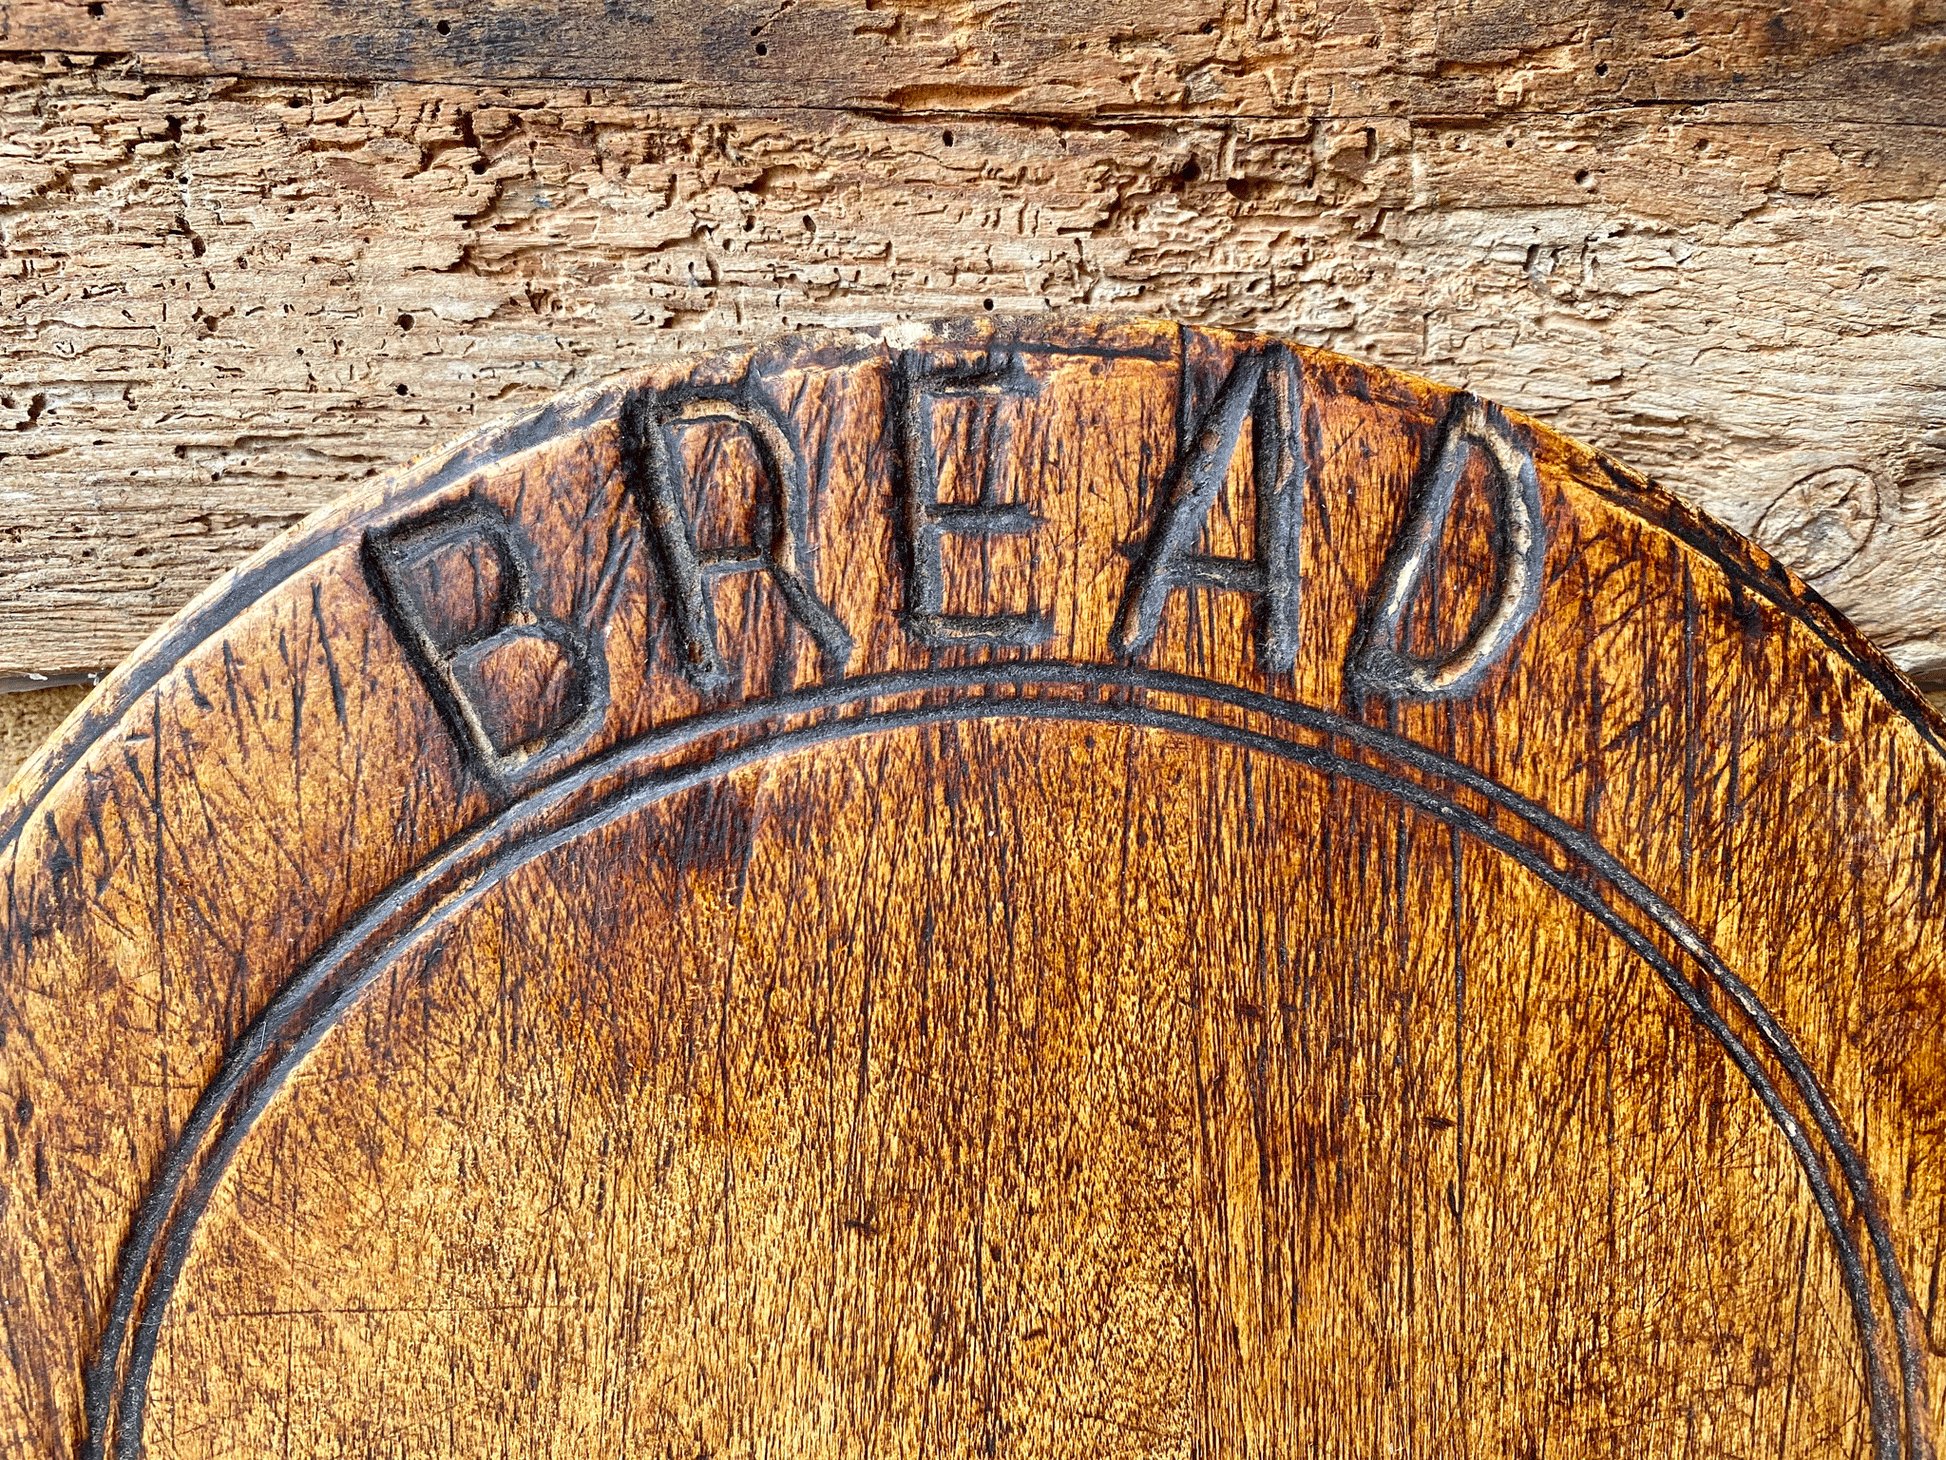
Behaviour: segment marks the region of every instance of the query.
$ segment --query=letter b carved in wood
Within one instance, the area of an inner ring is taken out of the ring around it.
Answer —
[[[545,1455],[1932,1456],[1946,1241],[1946,936],[1939,909],[1946,766],[1937,718],[1867,643],[1765,555],[1628,471],[1508,408],[1292,343],[1136,321],[983,322],[859,335],[813,334],[631,375],[560,399],[347,498],[218,584],[103,686],[0,807],[8,896],[0,1002],[0,1456]]]

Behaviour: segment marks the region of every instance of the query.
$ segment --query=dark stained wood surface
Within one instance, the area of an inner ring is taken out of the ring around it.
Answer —
[[[626,376],[477,437],[345,500],[220,582],[109,680],[0,807],[8,902],[0,971],[0,1456],[956,1455],[1931,1456],[1946,1238],[1946,941],[1940,924],[1942,725],[1891,667],[1783,568],[1603,457],[1472,396],[1277,341],[1151,323],[997,321],[814,335]]]
[[[1141,115],[1304,116],[1322,111],[1380,117],[1723,102],[1813,106],[1824,120],[1937,123],[1941,0],[1775,6],[1749,0],[1663,8],[1606,0],[1383,0],[1355,5],[1226,6],[1218,0],[1054,0],[1032,7],[982,7],[950,0],[888,5],[885,0],[565,1],[543,10],[505,0],[447,0],[439,5],[285,0],[273,10],[206,0],[17,0],[0,13],[0,51],[103,54],[160,74],[363,80],[657,83],[675,99],[697,86],[733,104],[1055,116]]]

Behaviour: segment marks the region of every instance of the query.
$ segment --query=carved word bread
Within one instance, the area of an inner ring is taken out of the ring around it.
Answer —
[[[1,1001],[0,1456],[669,1455],[1932,1455],[1946,1240],[1946,1010],[1939,723],[1879,655],[1764,554],[1596,454],[1473,396],[1284,342],[1158,324],[1059,320],[804,337],[607,381],[402,472],[309,522],[207,593],[112,678],[9,792]]]

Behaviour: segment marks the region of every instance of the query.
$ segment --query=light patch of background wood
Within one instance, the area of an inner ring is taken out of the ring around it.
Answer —
[[[87,693],[87,686],[63,686],[50,689],[0,695],[0,783],[4,783],[80,702]]]
[[[991,5],[962,0],[656,7],[567,4],[541,15],[488,2],[341,13],[298,0],[269,17],[220,5],[24,0],[0,22],[0,675],[106,668],[216,575],[350,485],[565,388],[642,362],[817,325],[867,326],[936,315],[1091,308],[1271,330],[1480,390],[1618,456],[1779,553],[1924,682],[1946,679],[1946,581],[1935,540],[1946,523],[1946,298],[1936,282],[1946,239],[1946,8],[1937,4],[1622,6],[1290,3]]]

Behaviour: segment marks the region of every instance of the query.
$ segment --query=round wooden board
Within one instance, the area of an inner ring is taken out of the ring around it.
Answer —
[[[609,382],[417,465],[308,523],[207,594],[111,679],[13,787],[5,808],[6,936],[0,970],[0,1456],[427,1456],[1929,1456],[1946,1208],[1946,943],[1940,919],[1942,728],[1880,656],[1765,555],[1587,449],[1463,394],[1289,344],[1175,326],[1061,320],[808,337]]]

